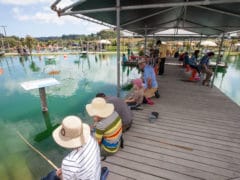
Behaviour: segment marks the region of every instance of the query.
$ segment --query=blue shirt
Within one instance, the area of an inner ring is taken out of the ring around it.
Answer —
[[[189,59],[189,65],[193,65],[193,66],[197,65],[196,60],[197,62],[197,57],[196,59],[195,55],[191,55],[193,56]]]
[[[189,57],[186,53],[184,57],[184,62],[186,65],[189,64]]]
[[[127,62],[128,61],[126,56],[123,56],[122,59],[123,63]]]
[[[205,56],[203,56],[200,62],[201,67],[203,65],[205,64],[208,68],[209,62],[209,58],[206,54]]]
[[[147,83],[148,81],[146,80],[150,78],[152,81],[152,88],[157,88],[158,86],[158,84],[156,80],[156,77],[153,67],[149,65],[145,65],[144,70],[143,79],[144,77],[144,88],[147,88]]]

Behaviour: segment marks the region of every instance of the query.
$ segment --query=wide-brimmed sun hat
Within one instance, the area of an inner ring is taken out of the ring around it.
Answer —
[[[100,97],[97,97],[92,100],[91,104],[87,104],[86,107],[86,109],[89,115],[92,116],[97,116],[103,118],[105,118],[109,116],[113,113],[114,109],[114,105],[106,102],[105,99],[104,99]]]
[[[90,136],[90,128],[88,124],[82,123],[82,121],[79,117],[75,116],[68,116],[64,118],[61,125],[53,131],[53,135],[52,133],[53,138],[57,144],[63,147],[68,148],[77,148],[87,143],[88,140]]]
[[[138,64],[146,63],[145,59],[144,58],[140,58],[142,59],[138,60]]]

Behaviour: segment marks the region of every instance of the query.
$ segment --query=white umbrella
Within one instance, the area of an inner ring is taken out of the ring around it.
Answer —
[[[215,42],[206,40],[207,41],[202,41],[200,44],[200,45],[205,46],[209,46],[216,47],[217,45]]]
[[[98,43],[105,44],[110,44],[112,43],[108,40],[106,40],[102,39],[104,40],[99,40]]]
[[[183,46],[183,42],[177,41],[179,42],[175,42],[175,45]]]

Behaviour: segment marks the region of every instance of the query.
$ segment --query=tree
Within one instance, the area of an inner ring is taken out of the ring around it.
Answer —
[[[100,36],[102,40],[103,39],[112,39],[117,37],[117,35],[116,31],[110,30],[104,30],[100,31],[98,34],[97,32],[97,36]]]
[[[25,39],[26,46],[28,47],[30,54],[32,54],[32,52],[35,40],[30,36],[28,34]]]

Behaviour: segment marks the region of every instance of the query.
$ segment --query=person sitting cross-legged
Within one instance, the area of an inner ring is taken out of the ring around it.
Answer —
[[[114,105],[106,102],[104,98],[97,97],[93,99],[91,103],[86,105],[86,109],[88,113],[91,117],[93,117],[95,129],[95,136],[100,146],[101,156],[105,157],[108,156],[112,155],[118,151],[120,146],[123,147],[123,143],[122,134],[122,121],[119,115],[115,110],[114,112]]]

